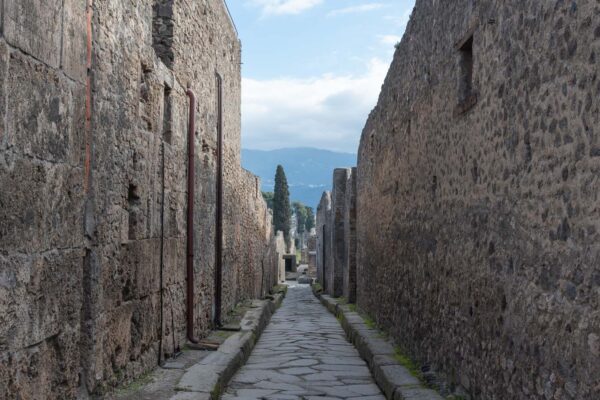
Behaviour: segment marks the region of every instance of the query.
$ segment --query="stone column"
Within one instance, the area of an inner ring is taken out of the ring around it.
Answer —
[[[333,259],[332,268],[328,271],[327,284],[327,293],[335,297],[339,297],[343,295],[343,287],[344,267],[346,263],[346,255],[347,257],[345,230],[346,188],[351,170],[347,168],[334,169],[333,179],[332,206],[331,241],[333,249],[332,253]]]
[[[331,250],[330,227],[329,227],[331,211],[331,192],[324,192],[322,196],[321,200],[317,209],[316,223],[317,243],[317,280],[324,288],[326,287],[327,269],[329,264],[328,259],[330,258]]]
[[[343,295],[349,303],[356,303],[356,283],[357,279],[356,272],[356,209],[356,168],[352,168],[347,181],[346,186],[344,228],[344,233],[346,244],[346,254],[343,275]]]

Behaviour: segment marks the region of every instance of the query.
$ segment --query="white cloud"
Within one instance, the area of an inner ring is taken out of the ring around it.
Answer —
[[[327,16],[334,16],[346,14],[357,13],[365,12],[383,8],[385,4],[377,3],[370,3],[338,9],[329,12]]]
[[[378,35],[378,37],[381,43],[385,45],[394,45],[399,42],[402,38],[400,36],[394,35]]]
[[[309,9],[321,4],[323,0],[252,0],[251,3],[261,8],[264,15],[298,14]]]
[[[375,105],[388,68],[387,64],[376,58],[369,61],[366,73],[362,76],[337,76],[331,74],[309,79],[300,79],[286,78],[267,80],[259,80],[244,78],[242,92],[243,146],[247,148],[272,149],[285,147],[308,146],[356,153],[361,132],[370,111]]]

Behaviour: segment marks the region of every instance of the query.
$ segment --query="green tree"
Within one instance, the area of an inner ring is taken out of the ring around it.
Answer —
[[[296,216],[297,226],[296,230],[298,234],[298,235],[302,235],[305,231],[307,214],[307,209],[305,205],[300,202],[294,202],[293,205],[294,211]]]
[[[275,185],[273,203],[273,221],[276,233],[278,230],[283,232],[288,249],[290,248],[291,210],[289,196],[289,188],[283,167],[278,164],[275,177]]]
[[[272,210],[273,209],[274,193],[272,192],[262,192],[262,195],[267,204],[268,208]]]
[[[312,207],[306,207],[306,213],[305,230],[310,233],[310,232],[315,226],[315,219],[314,212]]]

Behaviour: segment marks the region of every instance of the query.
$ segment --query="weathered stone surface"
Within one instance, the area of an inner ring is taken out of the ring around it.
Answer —
[[[87,75],[87,66],[85,61],[87,53],[86,32],[87,27],[86,2],[77,0],[64,0],[64,8],[62,34],[62,43],[61,66],[62,70],[71,78],[80,82],[84,82]]]
[[[590,400],[600,398],[600,360],[593,338],[600,331],[598,249],[597,177],[599,109],[598,85],[599,7],[597,1],[440,1],[418,0],[403,40],[398,47],[379,100],[364,129],[359,150],[357,211],[358,303],[418,362],[438,367],[452,383],[464,386],[474,398]],[[465,85],[468,46],[459,48],[456,43],[468,43],[472,32],[472,81]],[[472,93],[463,96],[468,85]]]
[[[259,340],[248,361],[232,379],[222,399],[252,399],[257,398],[276,399],[301,398],[336,399],[371,399],[383,400],[384,396],[374,382],[365,363],[359,356],[355,348],[345,340],[343,331],[336,320],[312,295],[309,287],[305,285],[294,285],[289,288],[285,301],[282,306],[273,316],[271,322]]]
[[[60,63],[61,51],[63,0],[4,0],[3,5],[3,33],[8,43],[52,67],[58,68]]]
[[[169,400],[211,400],[213,396],[209,393],[189,392],[181,392],[169,398],[171,399]]]
[[[374,369],[374,373],[376,380],[382,384],[383,390],[387,397],[388,398],[392,398],[397,387],[402,386],[420,386],[420,381],[409,373],[407,369],[398,365],[390,365],[384,366],[376,365]]]
[[[174,2],[167,13],[175,30],[154,32],[155,19],[166,14],[154,13],[156,1],[94,1],[90,38],[88,34],[86,1],[4,0],[2,4],[3,35],[0,39],[0,280],[0,378],[0,398],[28,398],[71,399],[80,391],[100,396],[113,385],[125,383],[155,367],[158,360],[186,345],[186,248],[188,87],[196,93],[194,248],[194,335],[201,337],[211,329],[215,312],[215,262],[217,154],[217,70],[223,81],[223,237],[222,316],[244,299],[264,297],[277,282],[279,257],[268,210],[260,192],[260,181],[240,166],[240,44],[222,0]],[[165,66],[153,43],[161,32],[173,35],[162,42],[172,46],[173,62]],[[87,41],[92,45],[92,62],[88,84]]]
[[[331,196],[332,200],[331,232],[332,262],[329,268],[326,269],[327,277],[326,279],[327,283],[326,289],[329,294],[335,297],[339,297],[343,295],[343,287],[344,269],[347,259],[347,243],[345,234],[346,198],[346,188],[351,170],[346,168],[340,168],[333,171],[333,188]]]
[[[444,400],[439,394],[434,391],[430,389],[426,389],[418,387],[403,386],[397,388],[393,395],[393,400]]]
[[[331,229],[332,217],[331,192],[324,192],[317,208],[316,222],[317,242],[317,281],[322,285],[323,289],[326,289],[328,284],[328,271],[333,260],[332,252]]]
[[[384,338],[380,331],[368,327],[364,320],[346,304],[342,305],[340,301],[329,296],[314,292],[324,306],[337,317],[341,324],[349,341],[355,345],[360,355],[366,362],[376,382],[388,399],[404,398],[399,396],[404,396],[408,399],[421,400],[442,400],[442,396],[435,391],[427,389],[418,377],[414,376],[405,366],[400,364],[396,358],[397,353],[393,343],[389,338]],[[345,369],[353,363],[347,363],[343,357],[339,362],[334,363],[332,367],[345,365]],[[322,370],[335,369],[337,368],[325,368]]]
[[[356,303],[356,282],[357,278],[356,269],[356,178],[357,172],[356,168],[352,168],[348,175],[348,179],[346,183],[345,202],[344,225],[345,257],[343,269],[343,295],[348,303]]]
[[[317,210],[317,227],[316,232],[317,240],[317,279],[322,285],[326,293],[336,297],[344,296],[348,302],[354,303],[356,299],[356,169],[344,168],[334,170],[333,181],[333,189],[331,193],[325,191]]]

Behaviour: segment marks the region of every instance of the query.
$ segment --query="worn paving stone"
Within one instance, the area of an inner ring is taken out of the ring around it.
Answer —
[[[232,379],[221,399],[228,400],[255,399],[316,399],[320,400],[357,399],[386,400],[381,391],[375,383],[366,364],[360,357],[357,350],[346,341],[344,332],[335,317],[325,309],[313,295],[308,285],[293,284],[289,288],[286,298],[281,308],[277,311],[255,347],[247,363]]]

